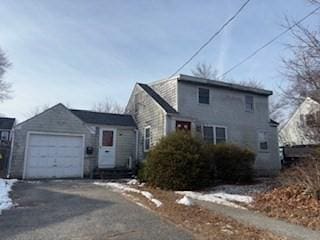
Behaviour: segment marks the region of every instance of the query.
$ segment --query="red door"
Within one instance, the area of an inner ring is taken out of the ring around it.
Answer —
[[[176,130],[181,130],[190,131],[191,129],[191,122],[185,121],[176,121]]]

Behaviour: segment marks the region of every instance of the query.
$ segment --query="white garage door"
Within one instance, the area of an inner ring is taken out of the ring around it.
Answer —
[[[25,178],[59,178],[78,177],[82,177],[83,173],[83,136],[50,135],[40,134],[30,134],[29,137],[27,149],[26,163],[25,174]]]

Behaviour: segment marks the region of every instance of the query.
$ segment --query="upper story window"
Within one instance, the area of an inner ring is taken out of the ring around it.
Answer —
[[[305,125],[307,125],[309,127],[315,127],[319,126],[320,120],[320,111],[318,111],[316,112],[304,115],[306,117],[303,120],[305,121]],[[300,121],[302,120],[300,115]]]
[[[146,152],[150,150],[151,140],[151,130],[150,126],[146,127],[145,126],[144,133],[144,151]]]
[[[198,91],[198,102],[202,104],[209,104],[210,102],[210,90],[206,88],[199,88]]]
[[[254,110],[254,97],[249,95],[246,95],[245,98],[245,110],[249,112],[253,112]]]
[[[269,146],[268,145],[268,136],[266,132],[262,131],[260,131],[259,133],[258,131],[258,136],[259,150],[265,151],[268,150]]]

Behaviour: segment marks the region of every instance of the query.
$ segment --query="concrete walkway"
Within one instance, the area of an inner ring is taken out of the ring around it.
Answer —
[[[241,223],[247,224],[262,230],[266,230],[274,233],[280,236],[284,236],[291,240],[293,239],[298,240],[320,240],[320,232],[311,230],[302,226],[297,225],[288,223],[284,221],[273,218],[268,217],[258,213],[252,211],[234,208],[216,204],[202,201],[196,201],[199,205],[213,211],[217,213],[234,219]]]

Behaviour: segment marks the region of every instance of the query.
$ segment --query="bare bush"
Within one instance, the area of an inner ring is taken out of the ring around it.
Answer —
[[[306,194],[311,194],[316,200],[320,200],[320,149],[317,149],[311,156],[304,159],[298,162],[293,166],[284,172],[281,178],[282,182],[287,185],[298,185],[304,188]]]
[[[104,101],[95,103],[92,108],[93,111],[109,113],[115,113],[120,114],[124,113],[124,107],[118,103],[106,97]]]

